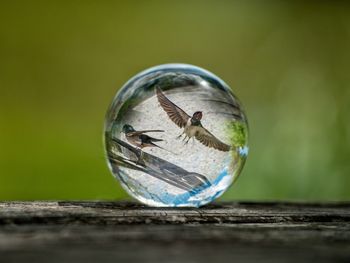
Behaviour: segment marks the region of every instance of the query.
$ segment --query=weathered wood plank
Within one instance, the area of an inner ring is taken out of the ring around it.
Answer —
[[[172,224],[195,223],[267,223],[290,222],[294,223],[299,222],[350,222],[350,204],[346,203],[338,203],[324,205],[316,204],[280,203],[222,203],[209,205],[199,209],[191,208],[153,208],[134,203],[112,202],[20,202],[0,203],[0,224],[14,223],[18,224],[39,223],[53,223],[57,224],[62,223],[103,224],[134,224],[163,223]]]
[[[0,262],[102,262],[128,261],[133,262],[156,262],[160,261],[175,262],[243,261],[250,262],[310,262],[311,260],[321,262],[346,262],[350,260],[350,203],[313,204],[295,203],[217,203],[198,209],[189,208],[177,209],[145,207],[139,204],[124,202],[0,202]]]

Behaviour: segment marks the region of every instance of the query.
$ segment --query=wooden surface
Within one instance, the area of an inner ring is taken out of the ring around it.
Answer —
[[[217,203],[198,209],[186,208],[182,209],[152,208],[133,203],[119,202],[1,202],[0,207],[0,262],[157,262],[305,262],[350,262],[350,203],[317,204],[287,203]]]

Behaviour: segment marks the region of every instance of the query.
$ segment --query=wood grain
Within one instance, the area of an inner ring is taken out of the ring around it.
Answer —
[[[312,261],[325,262],[350,262],[350,203],[274,203],[234,202],[213,204],[199,209],[189,208],[153,208],[130,202],[0,202],[0,262],[125,262],[210,262],[214,261],[275,262],[308,262]]]

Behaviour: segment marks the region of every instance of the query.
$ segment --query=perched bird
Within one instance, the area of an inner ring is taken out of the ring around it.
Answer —
[[[131,125],[127,124],[125,124],[122,129],[122,131],[125,135],[126,138],[128,142],[137,147],[141,150],[140,151],[139,155],[137,155],[138,159],[136,163],[144,166],[145,164],[143,160],[143,153],[142,149],[146,147],[157,147],[165,150],[165,149],[159,146],[154,143],[155,142],[164,141],[161,139],[159,139],[151,137],[145,134],[145,133],[152,132],[165,132],[162,130],[148,130],[136,131]]]
[[[155,142],[164,141],[161,139],[159,139],[151,137],[145,134],[145,133],[152,132],[164,132],[164,130],[146,130],[136,131],[131,125],[127,124],[125,124],[122,129],[122,131],[125,135],[126,138],[128,142],[137,147],[141,149],[145,148],[146,147],[154,147],[163,148],[159,146],[154,143]]]
[[[156,87],[156,92],[158,100],[161,106],[167,114],[170,119],[179,127],[184,129],[182,134],[177,137],[180,138],[185,133],[185,140],[188,136],[187,144],[191,137],[195,138],[204,145],[222,151],[229,151],[231,147],[228,145],[222,142],[201,125],[201,120],[203,116],[202,111],[195,111],[192,117],[166,97],[159,87]]]

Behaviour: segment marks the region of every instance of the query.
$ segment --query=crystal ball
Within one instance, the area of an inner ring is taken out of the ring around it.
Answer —
[[[113,176],[120,181],[121,185],[132,197],[149,206],[182,207],[198,207],[206,204],[221,196],[238,177],[244,165],[248,152],[248,131],[247,118],[239,101],[226,83],[212,73],[199,67],[185,64],[167,64],[150,68],[132,77],[116,94],[106,114],[104,133],[105,150],[108,164]]]

